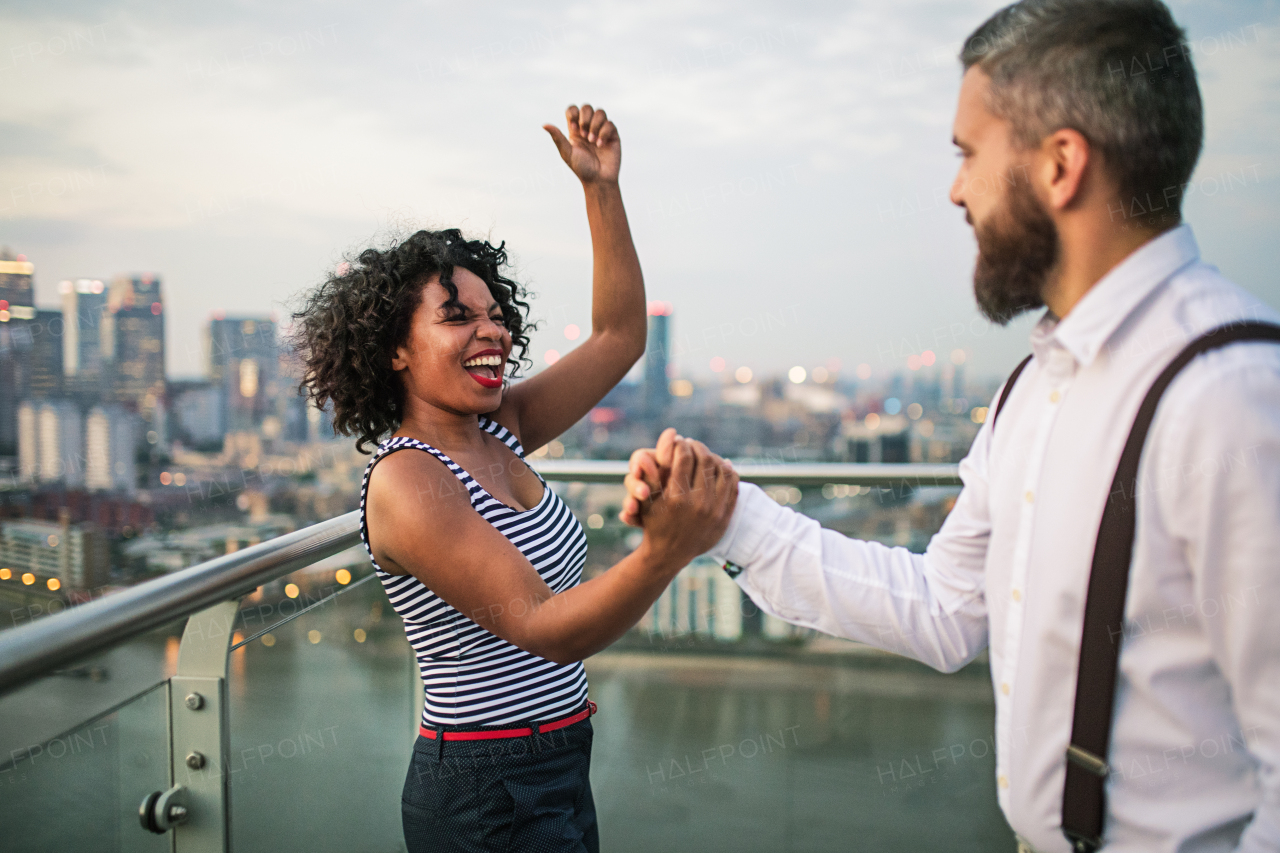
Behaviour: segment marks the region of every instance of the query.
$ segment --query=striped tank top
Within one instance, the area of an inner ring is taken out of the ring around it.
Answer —
[[[409,437],[393,437],[381,443],[367,466],[362,483],[360,506],[361,538],[392,605],[402,621],[417,658],[425,690],[422,724],[426,727],[495,725],[560,718],[585,706],[588,684],[582,662],[560,665],[523,650],[484,629],[438,597],[415,576],[386,574],[377,564],[370,547],[365,512],[369,478],[378,461],[390,454],[408,448],[424,451],[438,458],[468,492],[472,507],[522,552],[555,594],[579,584],[587,550],[586,534],[570,510],[543,480],[543,497],[534,508],[520,513],[494,498],[461,467],[438,449]],[[479,427],[505,443],[523,461],[525,453],[516,436],[496,422],[480,416]]]

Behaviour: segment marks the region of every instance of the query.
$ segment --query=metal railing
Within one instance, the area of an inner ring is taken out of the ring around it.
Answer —
[[[239,599],[266,584],[360,543],[358,512],[352,512],[171,574],[0,633],[0,697],[78,660],[98,654],[174,620],[188,618],[178,654],[177,673],[168,680],[171,781],[178,779],[181,767],[225,766],[229,752],[227,663]],[[154,831],[175,830],[175,850],[229,850],[230,831],[225,773],[202,776],[194,783],[156,792],[143,807],[142,822]],[[961,485],[956,465],[912,464],[749,464],[736,466],[741,479],[761,485],[813,486],[831,484],[899,489]],[[620,483],[628,468],[625,461],[537,460],[534,467],[550,482]]]
[[[743,463],[734,466],[742,480],[760,485],[818,486],[832,484],[898,488],[904,487],[961,486],[957,464],[885,463]],[[627,461],[575,460],[544,460],[535,461],[534,467],[547,480],[570,481],[593,483],[615,483],[623,481],[628,469]]]
[[[90,653],[99,653],[165,623],[190,616],[217,603],[243,596],[256,588],[359,543],[358,513],[352,512],[171,574],[0,634],[0,696]],[[742,480],[762,485],[812,486],[834,484],[890,488],[901,487],[959,486],[961,482],[956,465],[829,463],[797,464],[748,464],[736,466]],[[539,460],[534,466],[546,480],[593,483],[620,483],[627,471],[626,461],[574,460]]]
[[[358,513],[352,512],[306,528],[164,576],[0,634],[0,695],[88,654],[99,653],[168,622],[186,617],[226,600],[239,598],[260,586],[359,543]]]

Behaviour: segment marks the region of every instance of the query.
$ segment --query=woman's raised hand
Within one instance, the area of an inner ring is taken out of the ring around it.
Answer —
[[[567,108],[566,115],[568,132],[567,136],[551,123],[543,126],[553,139],[562,158],[580,180],[585,184],[600,182],[617,183],[620,166],[620,141],[616,127],[608,118],[604,110],[597,110],[587,103],[579,107],[572,105]]]

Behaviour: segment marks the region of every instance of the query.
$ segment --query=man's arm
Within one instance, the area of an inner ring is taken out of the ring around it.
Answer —
[[[911,657],[942,671],[953,672],[974,658],[987,644],[987,620],[982,573],[989,530],[986,505],[985,458],[989,432],[984,428],[960,471],[966,485],[955,506],[923,555],[873,542],[857,540],[824,528],[816,521],[776,503],[755,485],[740,484],[738,505],[725,535],[710,553],[743,569],[734,579],[760,608],[786,621]]]
[[[709,553],[734,565],[738,584],[762,610],[789,622],[912,657],[943,671],[954,671],[972,659],[988,644],[983,572],[990,529],[987,499],[987,464],[991,430],[984,425],[959,471],[965,485],[955,506],[924,555],[848,537],[822,528],[816,521],[778,505],[754,485],[740,484],[737,506],[725,534]],[[676,438],[674,430],[665,431],[656,450],[633,454],[622,519],[630,524],[641,524],[640,505],[652,490],[656,492]]]
[[[1192,575],[1198,612],[1217,667],[1230,685],[1231,706],[1249,752],[1256,761],[1261,798],[1252,821],[1240,840],[1239,851],[1280,851],[1280,632],[1275,623],[1280,607],[1280,427],[1280,349],[1274,345],[1240,345],[1206,356],[1170,388],[1149,440],[1150,458],[1143,461],[1142,483],[1155,479],[1155,507],[1171,534],[1181,540]]]

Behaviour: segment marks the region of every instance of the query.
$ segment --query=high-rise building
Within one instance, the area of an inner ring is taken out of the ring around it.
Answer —
[[[101,328],[111,342],[103,348],[112,364],[114,400],[137,412],[150,422],[165,393],[164,320],[161,281],[157,275],[118,276],[111,283],[108,302],[108,320]]]
[[[279,393],[276,397],[276,411],[281,423],[281,436],[285,441],[304,442],[309,441],[309,411],[312,407],[308,396],[301,383],[304,372],[304,367],[298,353],[291,348],[282,346],[279,350],[279,356],[277,364]]]
[[[174,380],[169,383],[171,401],[171,437],[188,446],[206,449],[221,448],[225,431],[223,418],[221,390],[211,383],[200,380]]]
[[[911,396],[913,401],[918,403],[928,412],[938,411],[942,397],[942,384],[939,372],[936,368],[923,368],[912,374],[912,387]]]
[[[135,423],[137,416],[120,406],[96,407],[90,411],[85,421],[85,469],[84,484],[88,490],[116,490],[132,492],[137,484]]]
[[[104,283],[97,279],[79,279],[61,282],[63,365],[68,390],[78,395],[101,396],[103,380],[107,375],[106,369],[108,356],[114,351],[113,341],[104,332],[104,324],[108,325],[108,296]]]
[[[668,362],[670,342],[670,323],[672,308],[670,303],[654,301],[648,304],[648,330],[644,366],[643,395],[643,413],[646,418],[661,419],[665,414],[670,402]]]
[[[279,358],[275,324],[270,318],[254,317],[214,318],[209,325],[209,380],[221,393],[222,423],[227,432],[257,431],[267,416],[275,414],[276,398],[279,394]]]
[[[0,561],[16,573],[29,572],[50,589],[67,588],[81,590],[92,590],[109,582],[110,554],[107,539],[92,525],[70,525],[65,516],[62,523],[35,520],[7,521],[0,525]],[[57,585],[47,582],[56,577]]]
[[[12,456],[17,452],[18,434],[18,405],[27,395],[30,372],[29,358],[33,337],[30,325],[36,315],[32,282],[34,267],[23,255],[14,256],[6,250],[0,251],[0,390],[0,455]]]
[[[15,257],[6,250],[0,250],[0,322],[7,322],[11,319],[34,319],[34,300],[33,281],[34,265],[21,255]]]
[[[37,408],[35,404],[29,402],[16,406],[16,448],[18,460],[18,474],[21,482],[34,482],[37,477],[40,461],[37,422]]]
[[[29,358],[31,337],[28,322],[11,319],[0,324],[0,455],[10,456],[17,452],[18,432],[18,405],[26,396],[26,388],[29,375]]]
[[[60,311],[37,309],[34,320],[29,325],[31,332],[31,346],[28,357],[29,361],[26,394],[31,399],[49,399],[63,396],[64,386],[63,318]]]
[[[44,401],[28,400],[21,402],[18,408],[19,436],[19,477],[21,481],[46,483],[61,482],[69,486],[83,485],[85,460],[83,451],[81,414],[79,408],[69,400],[57,399]]]

